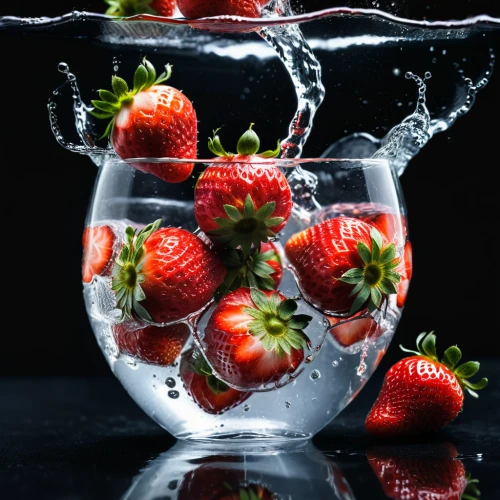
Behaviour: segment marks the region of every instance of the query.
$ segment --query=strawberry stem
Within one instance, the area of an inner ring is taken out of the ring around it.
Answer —
[[[478,372],[480,365],[478,362],[472,361],[458,365],[458,364],[463,355],[457,346],[453,346],[447,349],[440,360],[437,355],[436,346],[436,336],[433,331],[420,333],[416,341],[417,351],[407,349],[400,345],[401,350],[410,353],[424,357],[436,363],[440,363],[448,367],[454,374],[462,388],[477,399],[478,395],[475,391],[483,388],[487,385],[488,379],[484,377],[475,383],[468,380]]]

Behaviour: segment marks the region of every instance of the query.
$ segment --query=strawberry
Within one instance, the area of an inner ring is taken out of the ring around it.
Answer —
[[[364,221],[351,217],[342,216],[324,221],[294,235],[285,243],[284,252],[296,277],[298,286],[304,298],[314,306],[329,314],[343,314],[347,312],[351,315],[366,308],[371,312],[380,308],[389,295],[398,293],[395,285],[400,282],[400,274],[394,271],[400,263],[394,243],[388,243],[386,238],[376,228]]]
[[[250,397],[251,392],[239,391],[230,387],[222,381],[213,375],[212,370],[200,351],[196,349],[191,349],[183,354],[181,359],[180,370],[181,377],[185,385],[187,391],[198,405],[201,408],[207,413],[212,414],[221,414],[239,405]]]
[[[170,78],[172,69],[170,65],[165,66],[166,70],[157,79],[155,68],[145,57],[135,72],[133,89],[129,90],[126,82],[121,77],[112,76],[113,93],[106,90],[99,90],[100,100],[91,100],[94,107],[90,114],[101,119],[111,119],[103,137],[109,136],[114,150],[122,159],[151,157],[196,158],[197,152],[197,116],[191,101],[176,88],[161,84]],[[194,167],[193,163],[142,163],[129,163],[139,170],[155,175],[165,181],[175,183],[181,182],[189,178]]]
[[[82,239],[83,250],[82,267],[82,278],[84,283],[90,283],[96,275],[101,276],[111,274],[112,262],[116,240],[116,235],[111,227],[107,225],[100,225],[98,226],[88,226],[84,228]]]
[[[139,14],[157,14],[166,17],[170,17],[174,14],[176,5],[175,0],[104,0],[109,6],[105,13],[110,16],[123,17],[127,17]]]
[[[216,456],[218,462],[217,466],[209,463],[205,463],[186,474],[183,479],[179,488],[177,500],[276,500],[279,498],[263,485],[250,482],[245,478],[245,470],[224,466],[227,462],[234,461],[235,457],[231,456],[225,457]],[[210,457],[206,457],[202,460],[207,461]]]
[[[205,0],[177,0],[178,7],[183,16],[189,19],[193,19],[205,17],[212,17],[226,15],[256,18],[260,17],[263,7],[271,0],[213,0],[209,1]]]
[[[160,228],[161,218],[137,232],[129,225],[126,230],[126,240],[115,262],[112,274],[112,287],[116,295],[118,308],[122,310],[122,318],[136,317],[141,320],[162,323],[175,321],[199,310],[210,301],[225,275],[225,269],[219,257],[198,237],[186,230],[172,227]]]
[[[262,291],[255,288],[242,287],[224,296],[212,312],[204,332],[205,355],[216,373],[229,385],[247,390],[259,388],[263,385],[278,382],[283,376],[296,370],[304,358],[304,350],[309,348],[310,341],[303,331],[308,325],[312,317],[301,314],[294,315],[298,307],[296,301],[287,298],[277,291]]]
[[[328,316],[328,319],[330,323],[330,332],[334,340],[342,347],[350,347],[363,341],[368,337],[375,339],[379,337],[383,332],[383,330],[379,324],[371,317],[364,314],[357,313],[353,318],[346,319],[344,318]]]
[[[222,258],[227,270],[226,276],[216,292],[215,298],[218,300],[227,293],[241,287],[253,287],[268,290],[276,289],[281,281],[283,271],[281,258],[276,244],[272,242],[261,243],[260,253],[255,247],[251,249],[249,256],[245,257],[242,251],[238,249],[223,252]]]
[[[121,352],[132,356],[142,362],[162,366],[167,366],[172,364],[180,354],[190,334],[190,328],[184,323],[178,323],[165,326],[147,325],[143,326],[130,322],[123,322],[112,325],[112,331],[116,344]]]
[[[444,352],[442,359],[438,360],[436,352],[436,337],[432,332],[428,333],[424,332],[417,337],[417,351],[403,350],[414,354],[395,363],[386,374],[379,394],[365,421],[367,431],[372,435],[382,437],[403,436],[436,431],[447,425],[462,411],[465,389],[474,397],[479,397],[475,391],[484,388],[488,380],[484,378],[475,383],[468,381],[479,369],[479,362],[468,362],[457,366],[462,356],[461,351],[454,345]]]
[[[457,459],[458,453],[452,443],[440,443],[433,450],[433,456],[418,457],[414,456],[408,456],[408,451],[401,452],[387,447],[377,446],[367,449],[366,454],[369,463],[381,484],[386,497],[396,500],[423,499],[444,500],[477,499],[479,492],[476,485],[477,480],[471,480],[462,462]]]
[[[292,206],[292,197],[290,188],[284,173],[269,158],[279,155],[279,144],[277,150],[256,154],[260,146],[260,141],[251,124],[249,130],[242,135],[237,144],[237,154],[227,153],[223,148],[215,130],[214,138],[209,140],[209,149],[220,157],[199,176],[195,188],[194,214],[200,228],[204,232],[218,245],[234,249],[240,247],[245,257],[249,256],[252,244],[260,250],[260,244],[276,237],[277,233],[284,227],[291,214]]]

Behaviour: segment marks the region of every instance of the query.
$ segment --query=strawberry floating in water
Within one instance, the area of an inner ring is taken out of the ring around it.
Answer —
[[[347,320],[345,318],[328,316],[330,324],[330,332],[332,337],[341,347],[346,348],[362,343],[367,338],[374,340],[384,333],[382,327],[371,317],[364,314],[357,313],[354,317]]]
[[[195,159],[197,154],[197,116],[191,101],[178,89],[162,84],[171,77],[172,68],[169,64],[165,66],[165,71],[158,78],[154,67],[145,57],[135,72],[133,88],[129,90],[127,83],[117,75],[112,77],[112,92],[105,90],[99,90],[100,100],[92,100],[94,108],[91,112],[94,117],[111,120],[103,136],[110,136],[111,144],[117,155],[124,159],[143,157],[156,158],[167,157],[183,159]],[[130,163],[136,169],[155,175],[166,182],[179,183],[189,178],[194,167],[194,163]]]
[[[364,221],[352,217],[340,216],[320,223],[294,235],[287,241],[284,250],[296,277],[298,286],[304,297],[314,306],[327,313],[334,314],[355,313],[366,308],[371,312],[381,307],[390,294],[397,294],[396,286],[401,280],[400,274],[396,272],[401,260],[397,255],[394,243],[390,243],[376,228]]]
[[[88,226],[84,228],[82,239],[83,250],[82,265],[82,279],[84,283],[91,283],[95,275],[102,276],[111,274],[113,257],[115,252],[116,235],[111,227],[107,225],[100,225],[96,226]]]
[[[284,227],[291,214],[292,206],[292,197],[290,188],[284,173],[269,159],[279,154],[279,149],[257,154],[261,141],[251,127],[238,141],[237,154],[227,153],[223,148],[217,135],[209,141],[209,149],[220,157],[200,175],[195,187],[194,213],[200,229],[218,245],[226,248],[241,249],[245,257],[249,256],[252,245],[259,250],[262,242],[267,242],[276,237],[277,233]]]
[[[309,348],[310,342],[303,330],[307,327],[312,318],[302,314],[296,314],[297,302],[276,291],[262,291],[255,288],[242,287],[224,296],[212,312],[204,332],[203,340],[206,357],[216,373],[228,384],[243,389],[257,389],[264,385],[277,382],[286,374],[294,372],[305,358],[304,351]]]
[[[260,253],[256,247],[251,249],[250,254],[246,258],[240,249],[225,251],[222,252],[222,258],[227,270],[226,276],[217,291],[215,297],[218,300],[227,293],[241,287],[253,287],[265,290],[271,290],[276,289],[281,281],[283,272],[282,263],[279,251],[275,243],[271,242],[261,244]]]
[[[402,349],[415,355],[404,358],[394,364],[386,374],[379,394],[366,419],[366,429],[372,435],[380,437],[396,437],[437,431],[453,421],[463,408],[465,390],[475,397],[479,397],[475,391],[484,388],[487,384],[487,379],[483,378],[476,383],[467,380],[478,372],[480,364],[476,362],[468,362],[458,366],[462,355],[458,347],[452,346],[445,351],[440,361],[436,353],[436,337],[432,332],[428,333],[424,332],[417,337],[417,351]]]
[[[177,0],[178,8],[184,17],[191,19],[206,17],[222,16],[226,15],[256,18],[260,17],[263,8],[270,0],[181,0]]]
[[[187,391],[198,405],[201,408],[207,413],[212,414],[221,414],[239,405],[249,398],[252,392],[240,391],[230,387],[214,375],[209,365],[199,350],[195,349],[191,349],[182,354],[180,369],[180,374]]]
[[[225,275],[225,269],[219,257],[198,237],[186,230],[172,227],[160,228],[160,219],[138,231],[129,226],[126,230],[126,240],[115,262],[112,274],[112,288],[116,294],[117,306],[122,312],[122,318],[135,317],[142,320],[163,323],[179,320],[200,309],[210,301]]]
[[[176,6],[176,0],[104,0],[109,6],[106,11],[107,15],[118,17],[127,17],[139,14],[157,14],[166,17],[170,17],[174,14]]]
[[[127,321],[112,325],[112,330],[113,336],[120,352],[130,355],[142,362],[162,366],[168,366],[175,362],[190,335],[190,328],[184,323],[178,323],[164,326],[150,325],[137,325],[136,323]]]
[[[476,500],[480,495],[477,485],[478,480],[473,480],[461,461],[457,459],[458,453],[454,445],[450,443],[440,443],[432,449],[433,456],[418,457],[408,456],[408,449],[403,451],[389,447],[376,446],[368,449],[366,455],[369,463],[381,484],[385,495],[389,498],[396,500],[419,499],[446,500]]]

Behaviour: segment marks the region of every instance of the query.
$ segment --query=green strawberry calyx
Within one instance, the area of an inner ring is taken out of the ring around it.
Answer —
[[[106,15],[116,17],[127,17],[139,14],[157,14],[157,12],[148,5],[153,1],[151,0],[105,0],[105,3],[109,5],[105,13]]]
[[[222,259],[227,271],[225,278],[216,291],[214,297],[218,302],[224,295],[241,287],[251,287],[266,290],[272,290],[276,288],[275,282],[271,276],[276,270],[268,264],[268,261],[274,261],[281,264],[281,258],[273,248],[264,252],[259,252],[255,246],[246,257],[241,249],[234,249],[224,252]]]
[[[400,346],[403,351],[424,357],[436,363],[441,363],[450,369],[454,374],[461,387],[477,399],[478,395],[475,391],[482,389],[487,385],[488,379],[484,378],[475,383],[467,380],[478,372],[480,365],[478,362],[472,361],[467,362],[460,365],[458,364],[463,355],[457,346],[452,346],[445,350],[441,360],[438,358],[436,350],[436,335],[432,332],[424,332],[419,335],[416,340],[417,350],[410,350]]]
[[[479,480],[473,479],[470,472],[466,472],[466,480],[467,482],[466,487],[459,500],[478,500],[481,495],[478,486]]]
[[[378,230],[372,227],[370,232],[371,242],[371,251],[365,243],[358,241],[357,246],[357,251],[363,262],[362,268],[353,268],[344,273],[338,280],[350,284],[355,285],[349,296],[355,296],[348,315],[351,315],[366,307],[371,312],[381,308],[382,304],[390,294],[397,294],[397,285],[401,280],[401,275],[394,270],[400,263],[401,259],[397,254],[395,244],[392,243],[384,247],[382,237]]]
[[[292,349],[302,350],[310,348],[311,342],[303,330],[307,327],[313,317],[302,314],[295,314],[298,307],[296,300],[288,298],[284,300],[278,293],[273,292],[269,297],[262,291],[254,287],[250,288],[251,297],[255,307],[244,307],[243,311],[254,319],[249,324],[249,333],[259,339],[264,349],[268,351],[274,351],[281,357],[291,354]]]
[[[189,365],[190,364],[191,369],[198,375],[206,377],[206,382],[211,391],[216,395],[227,391],[231,388],[221,380],[214,375],[212,370],[209,364],[206,360],[202,353],[198,350],[193,352]]]
[[[255,205],[250,194],[245,197],[242,213],[233,205],[225,204],[223,207],[227,217],[217,217],[213,219],[215,223],[218,227],[207,232],[207,235],[214,241],[226,247],[234,249],[241,247],[245,260],[250,254],[253,245],[260,252],[261,242],[267,242],[276,237],[276,233],[269,229],[280,224],[285,220],[283,217],[271,217],[275,210],[276,202],[272,201],[264,204],[256,210]]]
[[[147,310],[139,303],[147,298],[141,286],[145,279],[143,270],[145,251],[143,245],[147,238],[158,229],[161,223],[161,218],[154,222],[146,226],[137,233],[137,230],[130,226],[126,227],[125,236],[126,241],[115,261],[112,272],[112,283],[111,287],[115,294],[118,309],[122,312],[121,317],[121,321],[127,318],[134,318],[134,316],[145,321],[153,321]]]
[[[137,68],[134,74],[133,83],[133,88],[129,90],[128,85],[124,79],[115,75],[112,76],[112,88],[113,92],[102,89],[98,91],[101,100],[92,100],[93,109],[88,112],[93,116],[99,119],[111,119],[104,133],[101,138],[110,136],[115,120],[116,116],[122,107],[130,104],[138,93],[148,89],[154,85],[158,85],[169,79],[172,73],[172,67],[169,63],[165,66],[165,70],[158,78],[154,66],[144,57],[141,63]]]
[[[257,134],[252,128],[255,123],[251,123],[248,130],[239,138],[237,145],[237,154],[243,156],[252,156],[256,155],[263,158],[273,158],[278,156],[281,150],[280,140],[275,150],[270,150],[257,154],[260,147],[260,140]],[[222,157],[229,157],[236,155],[233,153],[228,153],[223,147],[217,134],[220,128],[213,131],[213,138],[209,138],[208,149],[217,156]]]

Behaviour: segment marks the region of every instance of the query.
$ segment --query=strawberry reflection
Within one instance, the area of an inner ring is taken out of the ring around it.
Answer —
[[[179,441],[168,451],[149,463],[148,467],[142,471],[122,498],[122,500],[288,500],[322,499],[349,500],[354,499],[348,484],[338,467],[309,441],[283,443],[259,441],[254,443],[228,442],[199,442]]]
[[[386,497],[396,500],[421,500],[425,499],[440,500],[476,500],[480,494],[477,485],[477,480],[471,479],[470,475],[466,470],[462,461],[458,459],[458,451],[452,443],[433,443],[428,453],[422,454],[422,447],[418,447],[376,446],[367,450],[366,454],[370,465],[381,484]]]

